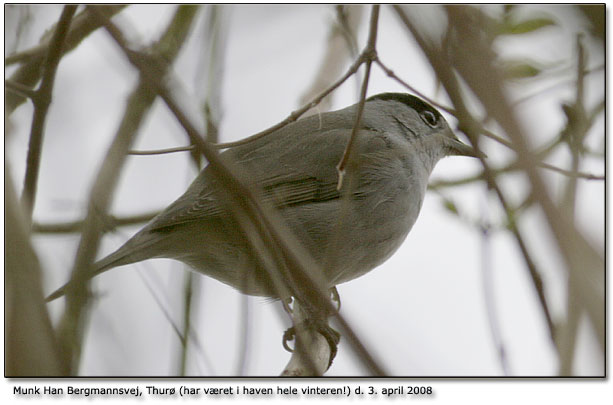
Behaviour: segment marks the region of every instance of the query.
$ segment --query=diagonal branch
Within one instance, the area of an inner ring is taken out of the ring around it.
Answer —
[[[424,52],[445,88],[456,109],[461,128],[465,132],[473,146],[477,146],[480,125],[475,121],[465,104],[457,79],[451,69],[451,65],[442,58],[442,52],[437,51],[421,34],[414,26],[402,8],[395,6],[395,11]],[[540,274],[531,255],[528,250],[524,238],[517,225],[512,215],[512,211],[506,197],[495,180],[494,174],[483,156],[478,156],[483,168],[483,175],[489,188],[495,192],[506,214],[510,229],[520,249],[537,293],[542,310],[546,320],[551,339],[555,342],[555,328],[546,299]]]
[[[66,308],[59,327],[60,342],[66,367],[70,374],[75,374],[79,363],[85,323],[84,317],[89,303],[88,278],[90,267],[94,260],[105,224],[103,218],[110,205],[115,187],[127,153],[131,146],[135,135],[157,95],[150,89],[149,82],[141,77],[140,82],[129,98],[123,118],[90,193],[87,216],[84,222],[82,234],[72,271],[72,279],[66,291]],[[160,51],[166,61],[174,60],[187,35],[197,7],[181,5],[159,42],[153,46],[153,51]],[[156,70],[157,74],[163,75],[164,71]],[[165,66],[155,65],[163,70]]]
[[[18,54],[9,56],[5,60],[5,66],[16,63],[21,63],[21,66],[11,75],[10,80],[28,87],[33,87],[41,79],[41,67],[44,62],[45,56],[49,51],[51,41],[45,37],[40,45]],[[91,16],[89,11],[85,10],[74,17],[70,29],[67,34],[62,52],[64,54],[71,51],[77,47],[83,39],[100,27]],[[20,105],[26,100],[22,95],[6,94],[5,107],[6,114],[10,114]],[[96,8],[101,12],[110,17],[116,14],[125,8],[125,5],[97,5]],[[60,27],[56,26],[49,29],[52,33]]]
[[[249,178],[239,168],[219,155],[217,149],[203,139],[158,77],[138,54],[130,50],[122,34],[113,23],[101,15],[101,22],[132,64],[138,69],[142,77],[162,99],[184,129],[190,140],[207,159],[211,172],[220,183],[227,199],[227,205],[243,229],[258,257],[270,272],[271,280],[282,296],[289,293],[303,304],[321,306],[320,310],[333,314],[339,323],[344,334],[373,374],[380,375],[382,370],[357,338],[355,334],[330,301],[327,291],[322,287],[321,270],[312,258],[290,232],[271,207],[261,203],[262,199],[258,197],[259,190],[254,189],[245,179]],[[286,121],[265,131],[257,136],[263,136],[286,124]],[[289,118],[297,119],[293,113]],[[303,112],[313,107],[309,106]]]
[[[508,100],[503,88],[501,76],[494,64],[492,54],[472,27],[467,24],[467,9],[462,7],[447,6],[446,10],[460,46],[454,48],[457,54],[453,65],[491,117],[495,119],[514,144],[519,163],[530,181],[531,191],[543,212],[557,244],[558,250],[565,263],[570,278],[577,284],[580,298],[584,304],[597,337],[600,346],[604,351],[605,341],[604,297],[605,293],[604,272],[605,267],[602,255],[588,242],[584,236],[562,213],[548,192],[541,173],[537,169],[537,160],[528,143],[527,137]]]

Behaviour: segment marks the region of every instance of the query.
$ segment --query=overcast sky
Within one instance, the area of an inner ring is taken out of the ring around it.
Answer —
[[[403,246],[386,263],[361,278],[339,286],[343,314],[388,374],[404,376],[494,376],[503,374],[487,311],[491,310],[509,362],[509,373],[521,376],[556,375],[557,361],[537,299],[519,251],[508,233],[494,230],[485,244],[480,232],[444,209],[439,195],[429,192],[419,218]],[[41,223],[82,218],[89,190],[138,76],[106,34],[97,31],[61,61],[47,124],[34,218]],[[241,6],[228,6],[225,17],[227,39],[222,86],[221,141],[240,139],[279,122],[299,106],[298,100],[311,83],[320,64],[334,10],[329,5]],[[81,370],[82,375],[176,375],[181,344],[154,295],[179,326],[182,320],[183,265],[169,260],[155,260],[112,270],[93,281],[99,297],[91,312]],[[234,290],[207,277],[198,277],[200,289],[193,327],[197,342],[190,347],[189,375],[235,375],[244,319],[244,298]],[[161,209],[180,196],[196,174],[185,153],[151,157],[129,156],[116,194],[111,213],[121,216]],[[575,34],[586,25],[566,7],[548,5],[542,11],[554,17],[559,24],[536,33],[497,42],[497,50],[503,55],[532,57],[556,71],[553,81],[512,86],[511,99],[517,99],[557,82],[562,83],[574,77],[568,63],[574,51]],[[260,298],[248,298],[248,350],[245,373],[249,375],[278,375],[290,357],[281,346],[282,331],[290,324],[277,303]],[[433,99],[449,105],[430,68],[389,7],[381,7],[377,47],[380,58],[402,78]],[[522,224],[543,276],[554,316],[563,315],[565,283],[562,265],[539,213],[530,211]],[[551,139],[565,124],[559,103],[573,100],[572,81],[520,104],[518,112],[536,146]],[[44,266],[44,287],[48,293],[68,279],[79,235],[36,236],[33,241]],[[604,247],[604,182],[580,181],[577,224],[598,247]],[[140,132],[134,149],[153,149],[186,145],[186,137],[164,106],[158,101]],[[499,202],[481,183],[445,190],[470,219],[501,224]],[[23,178],[32,106],[26,102],[11,117],[5,154],[20,193]],[[130,6],[120,16],[121,26],[131,26],[136,39],[146,44],[158,37],[176,6]],[[202,19],[174,69],[188,97],[195,99],[200,87],[197,61]],[[581,328],[576,361],[579,374],[602,374],[602,359],[589,327]],[[61,10],[60,6],[31,6],[33,21],[19,45],[20,50],[35,45],[43,31],[55,22]],[[478,161],[454,156],[439,162],[431,179],[456,179],[479,171]],[[361,375],[365,373],[344,339],[329,375]],[[374,66],[368,94],[406,90]],[[117,247],[139,228],[129,226],[105,237],[99,253],[100,258]],[[334,95],[333,110],[357,101],[356,79],[351,79]],[[603,70],[588,77],[587,95],[591,105],[604,97]],[[527,189],[521,176],[509,176],[502,182],[513,201],[520,201]],[[491,161],[501,164],[512,155],[502,147],[489,141],[483,145]],[[602,119],[587,141],[597,150],[604,142]],[[564,178],[556,174],[544,173],[554,195],[560,192]],[[365,10],[359,38],[360,50],[366,41],[369,10]],[[582,169],[599,175],[605,171],[599,158]],[[603,54],[590,51],[589,68],[603,64]],[[483,254],[490,258],[486,270],[492,279],[490,287],[484,288]],[[60,300],[49,305],[55,321],[64,304]],[[566,167],[567,155],[557,154],[553,163]],[[486,306],[485,291],[491,293],[496,306]],[[10,50],[11,24],[7,24],[7,46]],[[439,20],[426,20],[435,30]],[[447,116],[452,129],[457,122]],[[537,13],[532,7],[523,14]]]

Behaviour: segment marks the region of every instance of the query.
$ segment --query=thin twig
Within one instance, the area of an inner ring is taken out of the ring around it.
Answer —
[[[542,175],[537,169],[537,159],[531,149],[523,128],[508,100],[503,86],[502,77],[495,65],[492,53],[488,45],[467,22],[467,7],[447,6],[448,19],[452,23],[457,40],[460,46],[454,47],[455,55],[454,67],[485,109],[488,115],[495,119],[515,146],[518,158],[527,177],[536,201],[544,213],[549,228],[557,244],[558,252],[563,259],[569,275],[577,284],[580,296],[596,334],[600,348],[605,349],[605,318],[604,314],[605,284],[604,273],[605,265],[603,256],[585,237],[582,232],[565,217],[549,193]]]
[[[194,79],[194,85],[204,123],[206,138],[208,142],[218,142],[221,115],[221,90],[223,75],[223,53],[225,48],[224,43],[226,37],[225,32],[227,25],[222,23],[222,17],[224,10],[223,5],[210,5],[203,9],[201,16],[204,26],[199,39],[202,48],[199,55],[198,68],[199,75]],[[193,335],[187,332],[193,328],[193,314],[200,305],[196,300],[201,299],[200,289],[202,284],[200,277],[192,271],[186,271],[183,293],[184,297],[183,315],[184,323],[185,343],[181,348],[180,359],[181,357],[180,375],[186,375],[189,356],[190,344],[189,338]],[[202,170],[203,162],[202,155],[194,145],[190,145],[190,154],[191,160],[196,166],[198,170]],[[181,265],[187,268],[187,264]]]
[[[206,354],[200,341],[196,333],[192,327],[184,328],[181,330],[172,316],[168,309],[169,307],[167,300],[163,299],[163,298],[159,291],[166,291],[166,285],[157,277],[153,277],[156,273],[151,271],[143,272],[139,270],[137,273],[142,280],[145,286],[151,295],[159,309],[170,325],[173,331],[179,340],[182,346],[188,345],[188,338],[193,341],[193,345],[205,366],[214,374],[215,372],[211,361]]]
[[[342,188],[346,167],[354,147],[360,126],[369,82],[371,66],[373,61],[376,57],[376,45],[379,11],[379,5],[374,5],[372,9],[368,41],[360,59],[363,59],[366,65],[366,69],[365,74],[361,88],[361,92],[354,123],[350,137],[342,157],[337,167],[339,177],[337,187],[339,190]]]
[[[543,168],[557,172],[566,176],[570,178],[576,179],[597,180],[601,181],[605,180],[605,175],[597,175],[576,170],[572,169],[571,170],[563,169],[545,162],[539,162],[538,165]]]
[[[255,134],[245,139],[233,142],[214,144],[215,147],[221,149],[242,145],[263,137],[284,127],[290,123],[294,122],[309,110],[315,107],[326,97],[332,92],[342,85],[346,80],[357,72],[359,68],[365,60],[361,55],[349,68],[344,75],[329,87],[323,91],[311,101],[307,103],[300,108],[294,111],[282,121],[265,130]]]
[[[378,56],[374,61],[386,74],[386,75],[399,83],[432,105],[450,114],[455,116],[456,114],[455,110],[447,106],[442,105],[424,94],[403,80],[395,74],[393,70],[388,67],[383,63]]]
[[[446,90],[457,112],[457,117],[463,130],[467,135],[474,148],[478,145],[479,124],[473,119],[464,102],[460,87],[448,61],[442,59],[443,52],[437,52],[422,36],[399,6],[394,6],[395,10],[400,18],[426,55]],[[483,157],[479,156],[485,178],[489,188],[495,192],[506,214],[510,229],[520,249],[539,299],[540,305],[546,320],[551,339],[555,343],[555,330],[554,325],[545,296],[542,280],[532,257],[528,250],[523,237],[515,221],[506,197],[498,185],[488,163]]]
[[[577,171],[580,164],[581,157],[580,152],[587,132],[589,128],[587,124],[584,102],[584,91],[586,52],[582,42],[581,33],[577,37],[577,70],[575,103],[572,108],[575,117],[574,121],[569,120],[566,136],[567,142],[571,155],[570,171]],[[563,376],[572,375],[573,363],[576,346],[576,339],[579,319],[583,311],[582,303],[576,299],[577,287],[573,279],[569,277],[567,283],[566,322],[561,328],[560,338],[558,344],[560,356],[559,374]],[[569,222],[574,223],[578,183],[576,178],[568,178],[566,185],[562,205],[565,217],[569,218]]]
[[[56,72],[60,61],[65,40],[72,18],[77,8],[76,4],[64,7],[56,30],[50,42],[46,59],[43,65],[43,73],[40,86],[33,95],[34,110],[26,162],[26,170],[21,200],[26,218],[31,221],[36,195],[45,125],[48,110],[51,102]]]
[[[195,145],[190,145],[188,146],[176,147],[163,149],[153,150],[144,150],[140,151],[136,150],[132,150],[128,151],[128,155],[135,155],[139,156],[146,155],[158,155],[174,153],[179,152],[190,152],[195,150]]]
[[[180,376],[185,376],[187,371],[188,358],[189,342],[188,338],[191,327],[192,329],[191,320],[193,293],[193,274],[190,270],[184,273],[185,279],[183,289],[183,331],[179,334],[184,338],[179,341],[181,342],[179,373]]]
[[[568,79],[570,80],[565,80],[551,85],[547,87],[534,92],[534,93],[526,95],[513,101],[513,105],[518,105],[538,96],[541,96],[546,93],[561,87],[566,86],[570,84],[576,83],[575,79]],[[604,69],[604,65],[600,65],[585,71],[586,75],[596,73]]]
[[[238,174],[239,168],[231,166],[231,162],[223,161],[214,147],[204,140],[178,105],[158,77],[136,52],[129,49],[123,35],[112,22],[103,16],[99,17],[105,28],[148,84],[162,99],[184,129],[188,136],[208,161],[211,172],[220,182],[228,200],[228,205],[241,225],[246,228],[245,234],[259,254],[258,259],[269,262],[273,266],[266,266],[270,271],[273,284],[282,292],[290,290],[292,295],[302,302],[321,305],[325,310],[335,315],[346,338],[359,353],[360,357],[374,375],[382,375],[382,370],[358,339],[353,331],[340,314],[336,313],[336,309],[318,280],[321,270],[301,245],[296,241],[292,234],[269,207],[260,203],[261,199],[256,197],[258,190],[254,190],[243,178],[243,174]],[[256,136],[263,136],[287,124],[283,122]],[[295,120],[297,114],[291,114],[290,119]]]
[[[507,354],[500,331],[499,323],[497,317],[497,309],[495,297],[493,277],[493,269],[491,257],[491,250],[490,227],[487,216],[487,202],[484,202],[485,207],[482,211],[483,219],[481,227],[481,265],[484,295],[486,311],[490,327],[490,331],[499,356],[501,367],[505,376],[510,375],[510,369]]]
[[[51,233],[55,233],[59,234],[64,233],[69,233],[82,232],[85,220],[79,220],[77,221],[54,223],[40,223],[34,222],[32,226],[32,232],[37,233],[43,233],[47,234]],[[105,217],[105,225],[106,229],[113,229],[120,226],[127,226],[145,223],[149,221],[161,212],[158,210],[151,212],[145,213],[138,215],[122,217],[118,217],[109,215]]]
[[[96,255],[104,227],[103,216],[108,210],[119,175],[126,158],[126,152],[130,149],[136,132],[155,99],[155,94],[151,91],[148,81],[142,78],[128,100],[127,107],[119,127],[96,178],[89,199],[87,216],[71,274],[71,280],[66,290],[66,308],[59,327],[59,339],[70,374],[76,374],[80,358],[85,320],[84,317],[90,301],[87,281],[91,278],[90,269]],[[153,47],[153,52],[160,52],[166,61],[172,61],[176,56],[188,33],[196,8],[192,6],[180,6],[162,37]],[[92,14],[96,16],[101,15],[96,7],[91,7]],[[158,79],[164,72],[158,64]]]
[[[10,80],[14,82],[20,83],[28,87],[34,87],[41,77],[41,67],[48,52],[51,41],[50,41],[47,35],[40,45],[23,52],[18,55],[12,55],[5,59],[5,65],[18,62],[23,64],[11,75]],[[100,27],[86,9],[74,17],[71,23],[71,27],[68,33],[62,50],[63,54],[71,51],[77,47],[83,39]],[[5,101],[5,113],[10,114],[21,104],[26,100],[22,95],[7,94]],[[124,9],[127,5],[97,5],[96,8],[110,18],[112,16]],[[58,26],[49,28],[49,32],[54,32]]]
[[[344,68],[346,60],[356,60],[359,56],[355,35],[365,6],[361,5],[336,5],[336,20],[331,21],[331,26],[322,60],[311,83],[300,97],[299,103],[302,105],[315,97],[322,91],[329,87],[337,78]],[[304,116],[316,114],[320,111],[325,111],[329,110],[332,104],[332,95],[323,99],[316,109],[312,109],[306,112]],[[356,80],[359,75],[355,74]]]
[[[241,305],[239,320],[239,326],[240,330],[239,339],[240,341],[238,345],[239,351],[237,356],[236,375],[241,376],[245,375],[247,369],[250,345],[251,326],[252,322],[251,306],[249,298],[247,295],[242,295],[240,299]]]
[[[412,92],[416,94],[423,99],[427,101],[434,106],[454,116],[458,116],[456,112],[453,108],[448,107],[437,102],[428,97],[412,86],[400,78],[377,57],[374,61],[388,76],[397,81]],[[606,176],[576,171],[571,171],[560,168],[545,162],[539,162],[538,165],[543,168],[558,172],[567,176],[587,179],[590,180],[604,180]],[[483,127],[481,130],[482,134],[515,151],[513,144],[502,137]]]
[[[10,80],[5,80],[5,85],[6,89],[15,94],[20,96],[29,98],[33,100],[37,96],[37,92],[29,87],[21,83]]]

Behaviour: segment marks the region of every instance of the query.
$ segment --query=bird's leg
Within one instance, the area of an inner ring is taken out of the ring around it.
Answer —
[[[337,313],[339,310],[340,312],[341,304],[340,296],[336,287],[337,286],[335,286],[330,289],[331,297],[331,301],[334,303],[336,303],[336,309]]]
[[[294,339],[295,335],[295,328],[292,326],[285,331],[283,335],[282,342],[284,349],[289,352],[293,352],[293,350],[288,344],[288,342]],[[291,306],[293,301],[293,297],[291,297],[280,300],[282,301],[283,308],[287,314],[291,317],[293,317],[293,310]]]
[[[284,299],[281,300],[284,309],[288,315],[292,316],[293,310],[291,306],[293,302],[293,298],[291,297]]]
[[[291,300],[284,300],[283,303],[284,308],[293,319],[294,325],[286,330],[283,336],[283,345],[286,350],[293,352],[287,343],[296,337],[297,329],[301,329],[307,332],[317,332],[325,339],[328,344],[330,352],[329,359],[327,366],[329,368],[338,351],[337,347],[340,340],[340,334],[328,325],[329,311],[322,311],[321,308],[315,308],[314,306],[302,304],[301,309],[304,314],[297,319],[294,309],[290,307]],[[331,300],[337,304],[337,310],[340,309],[340,298],[335,287],[331,288]]]

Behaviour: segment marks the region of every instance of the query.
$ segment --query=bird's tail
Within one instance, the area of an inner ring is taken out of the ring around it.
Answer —
[[[148,252],[147,248],[157,241],[151,237],[146,240],[141,240],[144,238],[133,238],[113,253],[94,263],[90,272],[82,282],[87,281],[100,274],[116,267],[134,263],[152,257],[146,254]],[[68,289],[74,281],[71,280],[53,292],[46,298],[46,302],[52,301],[65,295]]]
[[[89,273],[84,281],[87,281],[100,274],[110,269],[124,264],[128,264],[128,262],[122,264],[122,260],[124,259],[125,255],[119,256],[116,254],[121,253],[121,248],[120,250],[112,254],[93,264],[93,270]],[[52,301],[65,295],[67,290],[73,281],[71,280],[56,290],[52,293],[46,298],[46,302]]]

